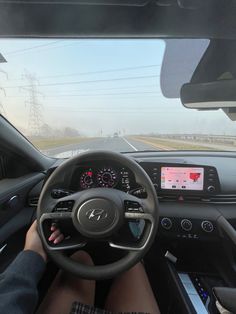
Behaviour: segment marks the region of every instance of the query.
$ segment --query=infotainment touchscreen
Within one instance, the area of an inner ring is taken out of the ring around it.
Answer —
[[[203,190],[204,182],[204,168],[181,167],[161,167],[161,188],[163,189],[176,190],[194,190],[201,191]]]

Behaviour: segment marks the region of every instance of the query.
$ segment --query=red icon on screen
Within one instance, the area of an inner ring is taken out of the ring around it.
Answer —
[[[201,175],[201,173],[190,173],[190,179],[194,181],[195,182],[197,182]]]

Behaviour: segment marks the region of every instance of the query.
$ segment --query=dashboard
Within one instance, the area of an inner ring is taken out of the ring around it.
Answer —
[[[169,193],[173,195],[205,195],[217,193],[220,191],[220,185],[217,170],[216,168],[212,166],[176,163],[145,162],[140,163],[151,179],[158,194],[159,195],[165,195]],[[79,191],[98,187],[109,188],[113,188],[128,192],[140,197],[145,197],[145,191],[141,186],[136,183],[135,176],[129,169],[125,168],[118,164],[110,161],[95,161],[91,163],[77,165],[76,169],[74,169],[71,180],[70,189],[74,191]]]
[[[177,240],[185,241],[194,240],[215,240],[219,238],[220,234],[217,225],[218,218],[222,215],[236,228],[236,168],[235,155],[230,153],[217,153],[175,152],[138,153],[126,154],[129,157],[134,159],[147,173],[151,179],[156,190],[159,201],[160,218],[159,235],[165,239],[171,238]],[[99,187],[118,189],[141,198],[146,198],[146,193],[143,187],[136,183],[134,174],[129,170],[111,160],[94,160],[89,162],[76,165],[71,171],[71,174],[64,178],[58,187],[64,193],[66,189],[70,190],[68,193]],[[59,190],[54,193],[55,198],[59,198],[65,195]],[[58,162],[54,169],[63,161],[58,160]]]

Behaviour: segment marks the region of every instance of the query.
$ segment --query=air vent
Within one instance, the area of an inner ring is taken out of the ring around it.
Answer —
[[[32,207],[37,207],[39,198],[37,197],[32,197],[34,198],[30,198],[28,201],[29,206]]]
[[[178,196],[176,195],[158,195],[159,202],[160,201],[165,201],[172,202],[170,201],[174,202],[178,200]]]
[[[187,195],[183,196],[177,195],[167,194],[165,195],[159,195],[158,198],[160,202],[183,202],[200,203],[219,204],[236,204],[236,195],[234,194],[230,194],[212,195],[206,196],[208,195],[202,196],[204,195]]]
[[[219,204],[236,204],[236,195],[234,194],[232,195],[228,194],[230,195],[225,195],[221,194],[223,195],[213,195],[208,198],[202,200],[205,202]]]

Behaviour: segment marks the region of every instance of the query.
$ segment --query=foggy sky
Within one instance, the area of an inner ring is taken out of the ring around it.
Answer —
[[[24,76],[25,72],[33,74],[37,77],[37,88],[36,101],[42,105],[42,122],[48,124],[53,128],[58,129],[68,126],[75,128],[82,134],[94,136],[101,135],[109,135],[119,131],[126,134],[173,133],[195,133],[236,135],[236,123],[230,120],[221,110],[206,112],[201,112],[184,108],[179,99],[167,99],[162,95],[160,87],[160,74],[165,45],[162,40],[57,40],[13,39],[9,40],[1,39],[0,51],[8,62],[0,65],[0,100],[7,114],[7,118],[15,125],[28,135],[29,113],[29,87],[30,83]]]

